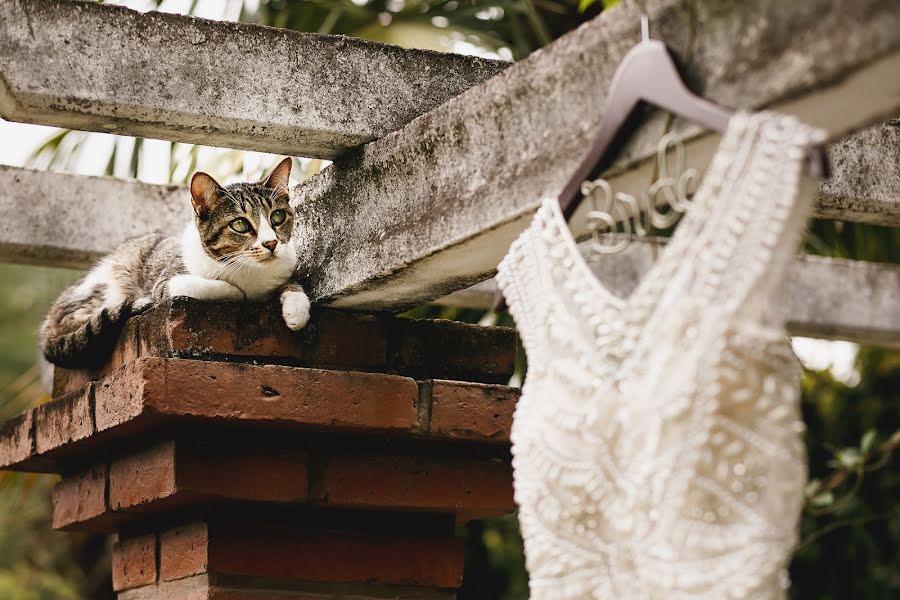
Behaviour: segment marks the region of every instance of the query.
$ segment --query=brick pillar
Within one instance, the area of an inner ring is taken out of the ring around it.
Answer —
[[[452,599],[462,579],[462,543],[455,526],[468,520],[507,513],[513,509],[508,434],[517,391],[503,385],[515,364],[515,335],[508,329],[327,310],[316,311],[308,328],[295,334],[282,326],[278,308],[178,301],[156,307],[129,322],[108,365],[93,371],[56,370],[53,400],[6,423],[0,430],[0,468],[62,474],[53,494],[53,527],[68,531],[108,532],[116,537],[112,558],[113,584],[121,600],[191,599],[242,600],[360,600],[380,598]]]

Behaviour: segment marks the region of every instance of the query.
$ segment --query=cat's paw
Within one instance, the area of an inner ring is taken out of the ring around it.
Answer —
[[[189,275],[178,275],[171,278],[167,285],[169,296],[173,298],[184,297],[200,299],[202,298],[199,287],[196,284],[196,278]]]
[[[148,297],[142,297],[137,299],[132,303],[131,310],[131,315],[137,315],[141,314],[150,308],[153,304],[153,300]]]
[[[293,291],[285,290],[281,295],[282,314],[287,327],[295,331],[302,329],[308,323],[310,314],[310,302],[304,291]]]
[[[245,295],[240,289],[225,281],[221,280],[208,279],[188,274],[181,274],[171,278],[168,283],[168,290],[170,298],[187,297],[200,300],[223,301],[238,301],[246,299]]]

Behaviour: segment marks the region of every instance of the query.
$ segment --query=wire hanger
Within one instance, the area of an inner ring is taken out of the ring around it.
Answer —
[[[580,190],[583,182],[593,179],[609,166],[614,154],[612,150],[633,111],[641,101],[648,103],[695,122],[723,134],[734,111],[716,104],[691,92],[684,83],[668,50],[662,41],[649,38],[649,17],[641,15],[642,41],[629,50],[614,74],[610,87],[599,132],[596,136],[590,150],[558,197],[559,203],[566,220],[570,220],[581,200]],[[829,170],[824,150],[818,146],[811,148],[807,156],[806,171],[812,178],[828,177]]]

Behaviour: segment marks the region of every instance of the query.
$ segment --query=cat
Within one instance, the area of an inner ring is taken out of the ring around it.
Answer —
[[[88,368],[100,365],[109,357],[126,319],[167,298],[188,297],[203,300],[260,301],[279,293],[284,321],[291,330],[301,330],[309,320],[310,302],[302,287],[292,279],[297,265],[297,255],[292,240],[294,217],[288,193],[291,159],[286,157],[259,183],[243,183],[221,186],[208,173],[196,172],[191,179],[190,188],[193,217],[180,235],[169,236],[153,233],[129,240],[97,263],[84,277],[62,292],[52,305],[39,333],[41,351],[50,362],[65,368]]]

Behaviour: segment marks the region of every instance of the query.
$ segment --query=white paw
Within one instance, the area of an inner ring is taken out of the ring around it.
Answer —
[[[281,295],[282,312],[285,323],[290,329],[295,331],[303,328],[309,320],[310,306],[310,301],[304,292],[300,291],[284,291]]]
[[[220,280],[212,280],[188,274],[173,276],[168,283],[169,296],[173,298],[178,297],[188,297],[201,300],[245,300],[245,295],[241,290],[228,282]]]
[[[200,292],[193,276],[187,275],[178,275],[171,278],[168,285],[169,296],[173,298],[178,297],[182,297],[201,298]]]
[[[148,309],[153,305],[153,300],[148,297],[142,297],[135,300],[132,305],[132,314],[138,314],[142,313]]]

